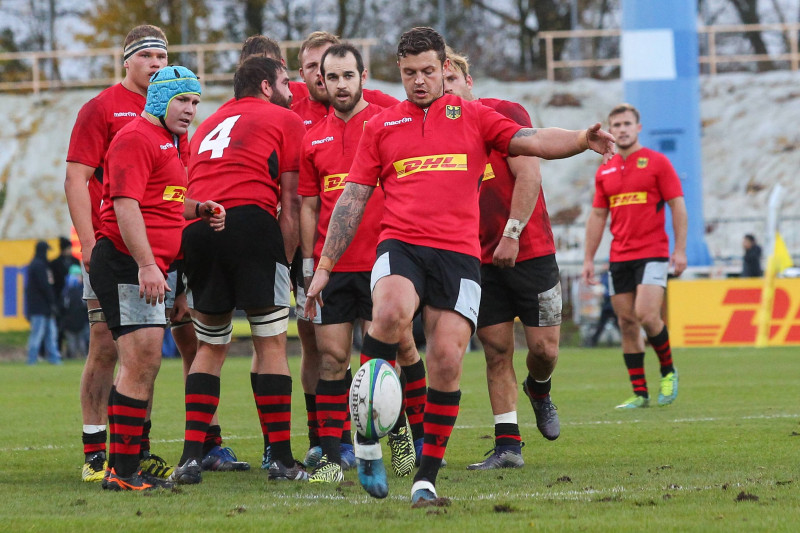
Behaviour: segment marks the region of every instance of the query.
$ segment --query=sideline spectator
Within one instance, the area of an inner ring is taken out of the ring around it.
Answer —
[[[746,234],[743,239],[744,256],[743,257],[743,267],[741,277],[745,278],[758,277],[763,277],[763,271],[761,265],[762,249],[757,243],[753,234]]]
[[[56,299],[53,287],[53,275],[48,266],[47,257],[47,252],[50,248],[47,242],[41,240],[36,243],[34,258],[28,266],[25,285],[25,317],[31,324],[31,330],[28,345],[28,365],[37,364],[40,348],[43,342],[48,360],[51,364],[61,364],[61,357],[56,342],[57,332],[55,319]]]
[[[70,358],[85,358],[88,350],[89,322],[86,303],[83,299],[83,281],[82,272],[79,264],[73,264],[69,269],[61,295],[59,304],[60,310],[59,326],[66,342],[66,350],[65,357]]]

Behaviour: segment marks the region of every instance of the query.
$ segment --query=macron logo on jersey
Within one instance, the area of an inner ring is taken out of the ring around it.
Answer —
[[[438,155],[433,155],[422,158],[410,158],[394,162],[393,164],[399,179],[421,171],[467,171],[467,154],[440,154]]]
[[[129,112],[114,112],[113,116],[116,118],[123,117],[134,117],[138,116],[138,113],[127,111]]]
[[[345,181],[348,174],[344,173],[342,174],[336,174],[324,176],[323,181],[323,192],[329,192],[337,190],[342,190],[345,186]]]
[[[647,203],[647,192],[633,192],[615,195],[612,195],[609,199],[610,208],[614,208],[627,205],[642,204]]]
[[[613,172],[617,171],[617,167],[611,167],[611,168],[603,170],[600,173],[601,176],[606,175]]]
[[[185,199],[186,188],[181,186],[166,186],[163,194],[162,199],[168,201],[174,201],[183,203]]]
[[[404,117],[402,118],[397,120],[384,122],[383,126],[386,127],[399,125],[411,122],[414,120],[410,117]]]
[[[482,179],[482,181],[486,181],[496,178],[495,173],[491,164],[487,163]]]
[[[328,136],[328,137],[311,141],[311,146],[313,146],[333,141],[335,137],[331,136]]]
[[[165,143],[167,144],[160,145],[161,150],[167,150],[171,148],[175,148],[174,144],[170,142]]]
[[[304,120],[303,123],[306,126],[310,125],[314,122],[311,120]]]

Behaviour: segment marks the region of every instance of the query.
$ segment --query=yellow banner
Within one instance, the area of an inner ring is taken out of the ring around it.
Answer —
[[[746,279],[670,281],[667,292],[668,304],[668,320],[671,344],[675,347],[714,346],[754,346],[758,331],[758,316],[762,296],[763,280],[759,278]],[[769,322],[767,344],[771,346],[800,345],[800,279],[782,279],[775,279],[774,301]]]
[[[24,288],[27,266],[34,256],[36,240],[23,240],[21,241],[0,241],[0,265],[2,269],[2,284],[0,284],[0,290],[2,294],[2,314],[0,314],[0,331],[14,331],[27,330],[31,327],[24,315]],[[59,254],[58,239],[47,240],[51,248],[48,254],[48,259],[52,260]]]

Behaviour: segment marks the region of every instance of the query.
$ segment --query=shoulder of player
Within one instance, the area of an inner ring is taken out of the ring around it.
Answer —
[[[363,88],[363,96],[368,102],[378,104],[384,107],[388,107],[400,103],[400,100],[377,89],[371,89]]]

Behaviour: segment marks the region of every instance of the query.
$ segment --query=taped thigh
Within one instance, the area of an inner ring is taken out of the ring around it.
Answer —
[[[192,319],[198,340],[213,345],[221,345],[230,344],[232,337],[232,323],[230,322],[221,325],[211,326],[204,324],[196,319]]]
[[[102,308],[96,308],[92,309],[88,309],[88,314],[89,322],[90,326],[96,323],[102,323],[106,322],[106,318]]]
[[[289,308],[280,308],[276,310],[262,315],[248,315],[247,318],[250,323],[252,337],[270,337],[278,335],[287,331],[288,327],[289,312]]]

